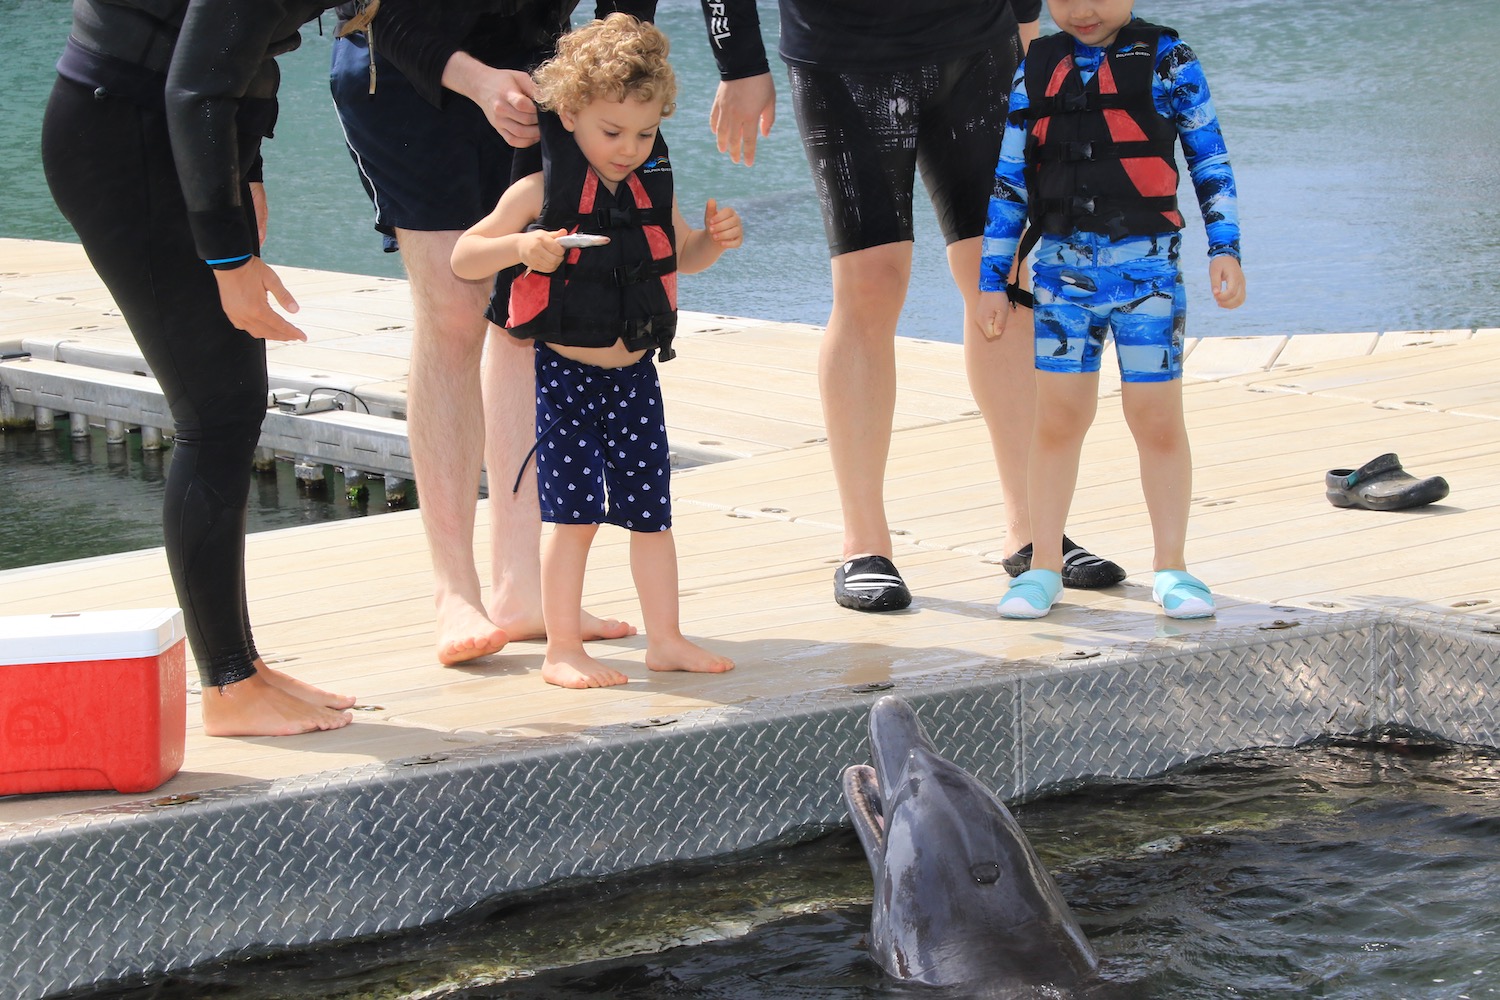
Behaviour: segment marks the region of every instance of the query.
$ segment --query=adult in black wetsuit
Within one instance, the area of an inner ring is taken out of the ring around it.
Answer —
[[[347,140],[374,203],[376,228],[399,245],[413,295],[414,319],[407,418],[422,516],[433,566],[436,613],[436,657],[449,666],[499,651],[509,640],[541,637],[539,546],[541,527],[532,479],[518,495],[498,488],[490,493],[491,591],[486,603],[475,566],[473,536],[482,458],[496,480],[513,476],[533,441],[533,373],[530,347],[487,325],[484,314],[492,282],[457,279],[448,263],[459,234],[491,212],[511,179],[539,170],[539,159],[512,150],[538,141],[532,83],[526,71],[551,55],[556,37],[566,30],[574,3],[567,0],[383,0],[369,30],[341,37],[334,46],[331,87]],[[635,631],[629,624],[583,615],[587,638],[617,638]],[[656,0],[599,0],[596,15],[619,10],[649,21]],[[513,172],[513,155],[526,161]]]
[[[1035,399],[1032,346],[1024,337],[988,340],[976,323],[980,245],[1012,80],[1025,43],[1036,36],[1041,0],[939,0],[923,4],[878,0],[858,5],[810,0],[781,0],[780,54],[787,64],[798,124],[818,192],[832,259],[832,308],[820,357],[820,392],[844,521],[843,562],[835,576],[835,599],[843,606],[870,612],[908,607],[911,595],[894,564],[882,486],[893,423],[896,381],[893,340],[910,277],[913,246],[911,203],[915,167],[919,167],[946,240],[950,272],[964,300],[963,339],[970,387],[988,426],[1000,476],[1006,519],[1006,567],[1031,555],[1026,466]],[[752,0],[701,0],[722,80],[710,117],[721,148],[737,161],[753,162],[756,136],[770,134],[775,97]],[[1124,578],[1120,567],[1078,549],[1063,577],[1072,586],[1106,586]]]
[[[175,425],[175,445],[163,502],[166,554],[203,684],[203,721],[209,735],[281,735],[346,726],[353,699],[324,692],[265,666],[254,645],[246,604],[244,558],[248,490],[268,392],[264,341],[306,338],[267,302],[271,294],[288,310],[296,306],[272,269],[257,256],[259,237],[249,182],[258,177],[259,143],[275,121],[278,74],[274,56],[298,47],[298,27],[324,10],[318,0],[75,0],[73,24],[46,113],[42,138],[44,167],[53,196],[116,302],[168,400]]]

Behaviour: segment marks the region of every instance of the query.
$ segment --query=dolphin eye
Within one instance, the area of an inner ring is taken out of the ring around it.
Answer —
[[[995,862],[986,862],[973,865],[970,869],[970,873],[977,884],[993,884],[999,880],[1001,872],[1000,865]]]

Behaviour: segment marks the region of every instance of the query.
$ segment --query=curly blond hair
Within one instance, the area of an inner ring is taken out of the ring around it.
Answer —
[[[533,74],[540,104],[548,109],[576,114],[594,100],[661,100],[663,118],[675,111],[676,77],[668,61],[669,40],[657,27],[617,11],[561,36],[555,56],[541,65]]]

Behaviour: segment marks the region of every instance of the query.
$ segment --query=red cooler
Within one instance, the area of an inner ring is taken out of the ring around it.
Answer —
[[[0,795],[102,789],[130,792],[151,791],[175,775],[183,763],[186,719],[185,642],[181,611],[172,608],[0,617]]]

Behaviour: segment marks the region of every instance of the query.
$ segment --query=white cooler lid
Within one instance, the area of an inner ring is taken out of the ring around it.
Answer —
[[[182,614],[176,607],[0,617],[0,666],[24,664],[141,658],[156,656],[169,649],[185,636]]]

